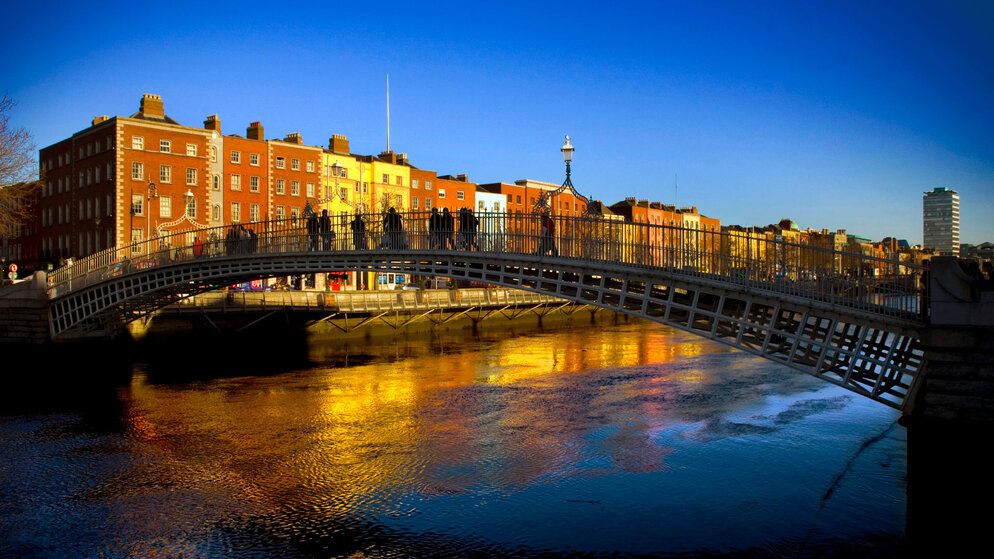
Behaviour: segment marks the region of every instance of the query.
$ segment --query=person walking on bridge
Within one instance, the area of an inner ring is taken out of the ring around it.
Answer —
[[[543,255],[551,254],[553,256],[558,256],[555,241],[555,223],[551,216],[549,209],[545,208],[542,213],[540,227],[540,254]]]
[[[322,210],[322,214],[319,220],[319,227],[322,240],[322,251],[331,251],[332,243],[335,237],[335,233],[332,229],[330,216],[328,214],[328,210]]]
[[[354,249],[357,250],[367,250],[366,237],[366,226],[361,214],[356,213],[354,218],[349,225],[352,232]]]

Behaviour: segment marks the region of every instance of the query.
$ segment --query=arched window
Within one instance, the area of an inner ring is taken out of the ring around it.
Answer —
[[[211,162],[216,164],[217,160],[217,156],[218,154],[216,146],[212,146],[211,149]]]

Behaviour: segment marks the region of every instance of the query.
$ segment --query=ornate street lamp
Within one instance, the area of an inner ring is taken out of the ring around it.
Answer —
[[[579,193],[574,187],[571,182],[570,171],[570,165],[574,149],[570,142],[570,137],[566,135],[564,144],[561,149],[564,161],[566,165],[566,177],[564,183],[559,187],[554,190],[542,191],[535,203],[533,209],[534,212],[541,213],[549,207],[549,200],[568,189],[572,192],[574,196],[588,202],[587,198]],[[589,213],[589,202],[587,204],[584,214]]]
[[[563,186],[567,186],[571,189],[573,188],[571,183],[570,174],[570,164],[574,148],[570,143],[570,138],[567,134],[565,137],[565,143],[562,147],[561,150],[566,167],[566,178]]]

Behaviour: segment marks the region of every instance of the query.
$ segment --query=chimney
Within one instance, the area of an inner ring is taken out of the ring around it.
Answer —
[[[634,197],[627,197],[626,196],[625,201],[635,205],[636,202],[636,198]]]
[[[150,94],[144,94],[140,102],[140,108],[139,112],[145,117],[154,117],[161,118],[165,116],[164,113],[163,102],[161,96]]]
[[[246,134],[247,139],[264,141],[264,129],[260,122],[256,121],[251,123],[247,129]]]
[[[468,182],[468,178],[467,174],[457,174],[456,179],[463,182]]]
[[[403,165],[407,165],[408,163],[407,153],[402,153],[397,155],[397,163]]]
[[[290,143],[299,145],[303,145],[303,141],[301,136],[299,132],[294,132],[286,135],[284,141]]]
[[[105,115],[100,115],[102,116],[96,116],[93,118],[92,125],[96,125],[109,119],[109,116]]]
[[[349,143],[346,136],[337,134],[334,134],[329,140],[329,150],[338,154],[348,155],[350,153],[349,148]]]
[[[396,164],[397,160],[396,155],[393,151],[384,151],[379,154],[379,158],[387,162],[391,163]]]
[[[207,116],[204,122],[204,128],[208,130],[212,130],[221,133],[221,121],[216,114]]]

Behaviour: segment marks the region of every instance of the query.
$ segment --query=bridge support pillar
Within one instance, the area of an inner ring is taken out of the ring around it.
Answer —
[[[981,542],[986,544],[990,517],[985,511],[994,498],[994,470],[988,457],[994,418],[994,292],[966,274],[954,257],[938,257],[932,260],[930,283],[929,326],[922,330],[921,342],[924,350],[925,366],[911,413],[902,421],[908,428],[908,533],[911,549],[933,551],[952,556],[972,553]]]
[[[46,276],[44,272],[36,272],[29,281],[20,282],[0,290],[0,344],[44,344],[50,340]]]

